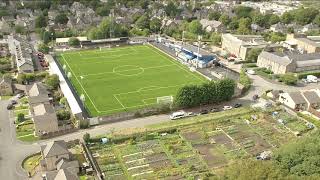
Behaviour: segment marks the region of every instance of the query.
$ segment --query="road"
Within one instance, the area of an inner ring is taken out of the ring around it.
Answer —
[[[1,143],[0,146],[0,179],[3,179],[5,176],[5,179],[12,180],[26,179],[27,175],[21,167],[22,160],[27,156],[34,153],[38,151],[40,147],[37,145],[24,144],[16,140],[15,133],[15,126],[13,123],[12,119],[10,119],[9,114],[6,108],[9,101],[0,101],[0,129],[1,127],[0,136]]]

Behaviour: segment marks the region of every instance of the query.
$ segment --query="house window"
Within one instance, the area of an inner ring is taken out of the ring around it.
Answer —
[[[58,158],[58,156],[55,157]]]

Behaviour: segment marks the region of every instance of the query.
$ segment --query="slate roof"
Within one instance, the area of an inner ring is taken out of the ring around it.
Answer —
[[[320,103],[320,98],[316,92],[314,91],[305,91],[307,92],[303,92],[303,94],[307,101],[312,104],[316,103]]]
[[[46,145],[45,146],[41,146],[41,149],[43,153],[44,158],[60,155],[69,153],[68,149],[67,148],[66,142],[62,140],[58,140],[60,141],[54,141],[50,142]]]
[[[302,104],[307,103],[305,99],[300,92],[291,92],[293,93],[289,93],[289,95],[296,105],[297,104]]]

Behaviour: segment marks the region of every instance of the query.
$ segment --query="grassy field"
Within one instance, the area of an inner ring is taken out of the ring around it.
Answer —
[[[144,45],[132,46],[112,48],[67,52],[58,55],[59,61],[71,79],[72,83],[79,95],[85,97],[85,104],[91,115],[94,116],[111,114],[119,112],[135,110],[149,106],[157,103],[157,97],[168,96],[174,96],[179,88],[187,84],[198,84],[207,80],[204,77],[192,72],[181,64],[153,47]]]

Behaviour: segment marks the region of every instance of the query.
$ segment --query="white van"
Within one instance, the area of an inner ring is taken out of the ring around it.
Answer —
[[[308,75],[306,79],[308,81],[306,82],[313,83],[317,83],[318,82],[318,78],[316,76],[312,75]]]
[[[179,119],[185,117],[185,112],[181,111],[177,111],[179,112],[175,112],[170,115],[170,119],[173,120]]]

